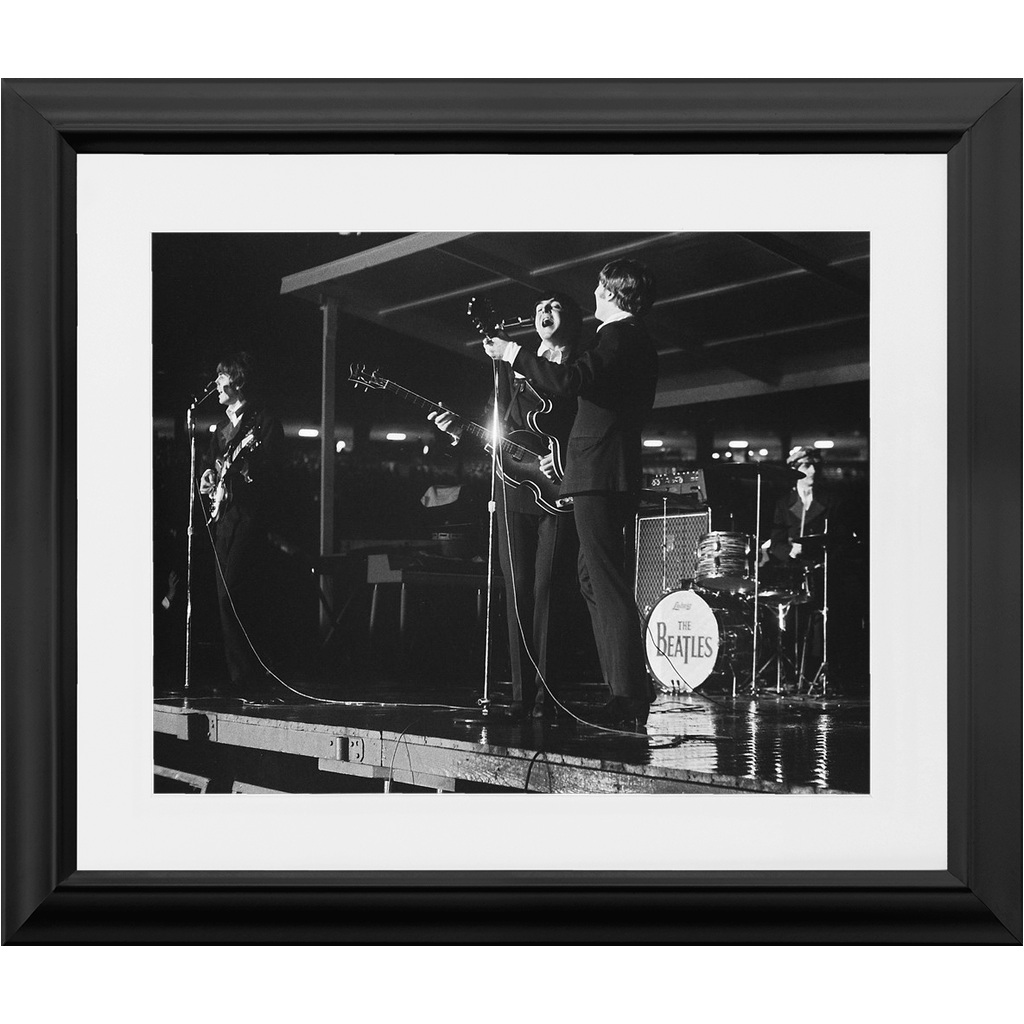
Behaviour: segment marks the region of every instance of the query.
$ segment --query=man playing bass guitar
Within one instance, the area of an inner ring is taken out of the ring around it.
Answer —
[[[653,407],[658,375],[658,352],[642,321],[654,302],[655,282],[646,265],[629,258],[613,260],[601,268],[595,293],[595,317],[600,323],[593,346],[566,365],[554,365],[501,336],[484,338],[485,351],[492,359],[508,364],[549,395],[578,398],[578,409],[567,451],[561,495],[573,498],[574,518],[580,543],[579,584],[590,611],[596,644],[611,700],[599,713],[596,724],[633,732],[645,728],[652,696],[632,589],[632,569],[625,538],[626,527],[632,524],[643,479],[641,451],[642,428]]]
[[[573,579],[579,544],[572,514],[551,514],[538,505],[532,489],[506,481],[496,490],[496,526],[500,564],[505,581],[514,714],[555,719],[556,707],[549,694],[558,692],[557,676],[568,660],[563,651],[571,631],[560,622],[579,595]],[[498,425],[503,437],[516,430],[536,430],[555,438],[554,451],[542,461],[542,468],[549,479],[557,479],[577,405],[576,398],[539,396],[528,382],[507,364],[498,364]],[[580,308],[568,295],[553,292],[536,303],[534,325],[540,340],[537,356],[556,364],[569,364],[576,356],[582,324]],[[431,413],[428,417],[457,444],[464,428],[459,418],[450,412]],[[493,399],[485,422],[494,423]],[[551,408],[538,416],[541,403]]]

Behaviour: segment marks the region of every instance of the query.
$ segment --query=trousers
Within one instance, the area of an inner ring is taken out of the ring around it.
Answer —
[[[628,494],[609,493],[605,494],[578,494],[574,496],[574,518],[579,540],[578,574],[580,589],[589,611],[603,677],[613,696],[649,701],[651,688],[646,669],[641,622],[633,594],[631,562],[632,537],[626,538],[626,527],[634,521],[636,500]]]

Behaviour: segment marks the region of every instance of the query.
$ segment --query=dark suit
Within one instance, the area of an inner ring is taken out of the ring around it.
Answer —
[[[824,601],[823,545],[813,540],[801,544],[801,553],[793,558],[791,552],[798,537],[828,534],[831,542],[829,556],[831,560],[840,552],[835,543],[843,544],[849,534],[843,522],[841,505],[826,485],[819,482],[813,486],[811,504],[805,509],[796,486],[779,499],[775,506],[770,549],[771,560],[766,568],[767,579],[772,579],[773,571],[783,573],[779,578],[795,591],[804,586],[811,599],[806,604],[796,604],[794,631],[799,648],[797,662],[800,676],[808,683],[815,677],[824,655],[822,608]],[[830,571],[839,567],[833,559],[830,563]]]
[[[266,572],[269,530],[273,506],[279,495],[275,472],[283,432],[280,422],[255,403],[246,403],[237,426],[225,419],[213,436],[207,462],[208,469],[218,460],[230,455],[251,429],[259,443],[258,449],[237,458],[229,475],[230,495],[213,527],[216,558],[215,574],[225,653],[231,686],[237,693],[246,692],[263,680],[263,671],[253,652],[247,633],[259,652],[266,630]]]
[[[496,522],[499,558],[506,585],[506,604],[513,700],[529,710],[538,698],[544,702],[543,679],[555,694],[559,688],[558,671],[564,668],[564,658],[558,657],[559,639],[566,640],[568,602],[573,595],[563,592],[579,549],[572,515],[547,513],[537,505],[530,488],[505,484],[498,490]],[[523,379],[516,379],[509,365],[500,363],[498,388],[499,416],[503,432],[531,428],[527,418],[539,405]],[[541,421],[545,431],[556,435],[564,449],[575,412],[575,401],[564,398],[552,398],[553,408]]]
[[[625,528],[633,520],[642,479],[641,431],[654,403],[658,369],[656,349],[642,322],[632,317],[601,326],[591,347],[566,367],[546,363],[523,349],[517,354],[512,366],[549,395],[578,396],[578,410],[569,440],[561,495],[574,497],[574,515],[580,546],[578,569],[580,588],[589,608],[604,678],[614,696],[647,700],[650,694],[638,615],[633,595]]]

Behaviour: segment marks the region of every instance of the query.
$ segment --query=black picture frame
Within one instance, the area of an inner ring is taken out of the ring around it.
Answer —
[[[269,81],[264,80],[8,80],[3,83],[3,661],[3,942],[16,944],[131,943],[750,943],[1021,944],[1021,465],[1016,445],[1021,419],[1021,80],[852,80],[848,81],[522,80]],[[948,867],[946,871],[669,873],[634,872],[427,872],[373,873],[80,871],[76,867],[76,464],[76,155],[103,152],[369,152],[933,152],[948,160],[948,622]]]

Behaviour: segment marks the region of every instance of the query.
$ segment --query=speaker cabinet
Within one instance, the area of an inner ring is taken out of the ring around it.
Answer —
[[[634,592],[638,610],[645,618],[665,592],[678,589],[682,580],[691,581],[695,575],[697,549],[700,538],[710,532],[711,512],[707,511],[662,516],[638,516],[636,523],[635,556],[636,564]]]

